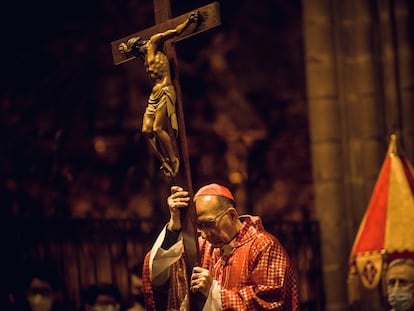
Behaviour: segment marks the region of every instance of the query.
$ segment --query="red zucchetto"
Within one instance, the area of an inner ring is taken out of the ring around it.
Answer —
[[[227,198],[234,201],[234,198],[232,194],[229,189],[225,187],[215,183],[213,183],[204,186],[200,188],[194,196],[194,201],[198,198],[196,197],[209,195],[226,197]]]

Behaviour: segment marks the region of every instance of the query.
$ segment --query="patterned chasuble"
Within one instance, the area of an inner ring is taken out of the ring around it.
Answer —
[[[295,270],[285,250],[276,237],[266,232],[259,217],[247,215],[240,217],[243,225],[233,244],[233,248],[225,253],[219,248],[213,248],[209,242],[200,238],[200,249],[202,261],[202,267],[208,269],[220,286],[222,310],[267,310],[294,311],[299,310],[299,302]],[[187,281],[185,277],[185,264],[182,258],[173,265],[170,280],[166,310],[188,310],[188,303],[186,298],[187,286]],[[145,296],[148,310],[161,310],[155,307],[155,301],[149,278],[149,254],[147,254],[144,265],[143,276]],[[210,310],[207,305],[203,310]]]

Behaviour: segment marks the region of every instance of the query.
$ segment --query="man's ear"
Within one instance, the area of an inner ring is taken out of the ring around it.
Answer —
[[[238,214],[236,209],[234,207],[230,207],[229,210],[229,215],[230,215],[232,220],[236,220],[238,218]]]
[[[93,306],[89,304],[86,304],[85,307],[85,311],[92,311],[93,310]]]

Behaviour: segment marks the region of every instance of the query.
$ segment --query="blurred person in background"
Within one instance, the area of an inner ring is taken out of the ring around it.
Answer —
[[[66,300],[66,296],[63,284],[63,282],[55,271],[46,265],[37,263],[32,265],[24,272],[21,287],[22,285],[22,292],[20,298],[18,294],[15,300],[15,310],[42,311],[59,311],[74,310]]]
[[[387,299],[392,311],[414,311],[414,260],[410,258],[397,258],[390,261],[386,273]]]
[[[132,303],[131,301],[130,307],[126,311],[146,311],[143,291],[142,268],[142,263],[138,263],[131,267],[129,271],[130,292]]]
[[[123,311],[121,300],[121,295],[119,290],[117,286],[113,284],[109,283],[95,283],[97,284],[92,284],[85,289],[82,294],[82,311]]]

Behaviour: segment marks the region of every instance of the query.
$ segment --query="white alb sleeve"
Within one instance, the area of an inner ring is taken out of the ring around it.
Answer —
[[[220,287],[219,283],[215,280],[213,280],[213,282],[209,292],[209,294],[205,303],[202,311],[222,311],[221,296],[220,291]]]
[[[162,249],[161,246],[164,240],[166,233],[166,227],[165,227],[160,233],[158,237],[151,250],[150,257],[149,265],[150,271],[150,278],[153,286],[160,286],[164,284],[168,280],[170,271],[170,267],[174,262],[178,261],[182,254],[183,246],[181,233],[176,243],[167,250]]]

